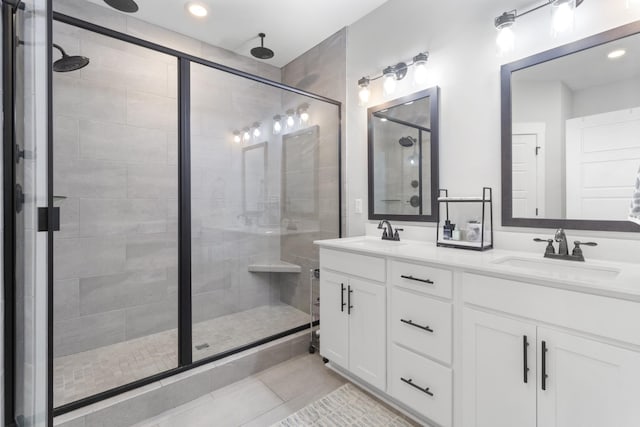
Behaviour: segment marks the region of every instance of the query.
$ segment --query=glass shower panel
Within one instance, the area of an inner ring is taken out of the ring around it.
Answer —
[[[54,259],[54,406],[58,406],[177,367],[177,200],[178,182],[177,159],[178,144],[177,131],[177,60],[170,56],[54,21],[53,41],[70,55],[82,55],[91,61],[83,68],[63,73],[53,72],[54,156],[54,203],[61,208],[61,230],[55,233]],[[54,62],[61,57],[59,50],[54,50]]]
[[[193,336],[193,359],[198,360],[242,347],[307,324],[310,318],[309,269],[318,268],[318,249],[312,244],[315,239],[337,237],[339,230],[338,159],[339,124],[337,106],[246,78],[192,63],[191,72],[191,169]]]

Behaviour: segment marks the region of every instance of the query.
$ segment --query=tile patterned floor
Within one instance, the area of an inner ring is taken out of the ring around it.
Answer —
[[[59,406],[172,368],[177,366],[177,330],[174,329],[76,354],[55,358],[54,363],[54,405]],[[260,307],[195,324],[193,328],[193,359],[197,360],[235,348],[304,324],[309,321],[309,315],[286,304]],[[203,343],[208,346],[202,348]]]
[[[316,354],[296,357],[266,370],[258,374],[228,386],[138,424],[134,427],[267,427],[280,422],[310,404],[321,400],[347,383],[343,378],[324,366],[320,357]],[[389,413],[389,417],[399,426],[417,426],[377,400],[349,384],[349,390],[360,399],[368,399],[368,407],[375,407],[379,412],[383,409]],[[341,424],[317,424],[337,426]]]

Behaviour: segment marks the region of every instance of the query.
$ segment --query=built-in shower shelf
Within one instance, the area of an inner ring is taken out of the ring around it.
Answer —
[[[282,261],[274,261],[276,262],[271,262],[250,264],[248,267],[248,272],[261,272],[284,273],[301,273],[301,266]]]

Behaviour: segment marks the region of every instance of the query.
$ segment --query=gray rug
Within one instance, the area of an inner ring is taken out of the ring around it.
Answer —
[[[326,396],[310,404],[271,427],[298,427],[302,426],[329,427],[359,426],[364,427],[409,427],[414,426],[401,416],[393,412],[383,405],[372,398],[352,384],[347,383]]]

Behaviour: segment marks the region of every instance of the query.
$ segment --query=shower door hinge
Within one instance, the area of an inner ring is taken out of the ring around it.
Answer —
[[[49,208],[45,207],[38,207],[38,232],[47,231],[60,231],[60,207],[52,207],[52,222],[53,223],[49,224]]]

